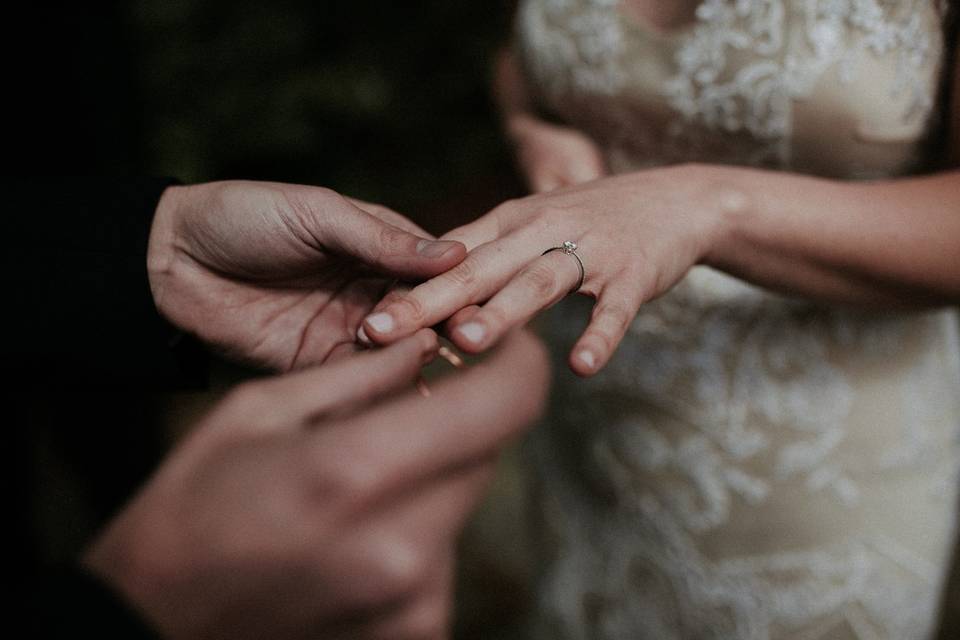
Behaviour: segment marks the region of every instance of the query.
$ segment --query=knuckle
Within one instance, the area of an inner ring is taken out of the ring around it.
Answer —
[[[550,229],[555,224],[556,220],[564,215],[565,211],[561,208],[554,205],[541,205],[537,210],[533,223],[539,229],[546,231]]]
[[[442,276],[447,281],[456,286],[471,289],[478,283],[479,270],[475,260],[469,257]]]
[[[596,328],[590,331],[589,336],[590,340],[599,346],[604,353],[610,353],[613,349],[613,338],[603,329]]]
[[[540,217],[552,218],[551,219],[565,216],[568,211],[564,206],[557,204],[551,204],[540,208]],[[550,202],[557,202],[557,200],[553,200]]]
[[[535,264],[528,269],[526,275],[526,280],[530,288],[533,295],[544,298],[553,297],[558,292],[559,284],[559,279],[555,270],[549,266],[542,264]]]
[[[487,305],[482,309],[481,316],[485,325],[496,333],[508,327],[510,323],[510,319],[506,310],[499,306],[493,305]]]
[[[597,318],[602,318],[605,326],[609,326],[617,333],[624,331],[632,319],[630,314],[625,308],[618,304],[611,304],[607,303],[599,306],[597,314]]]
[[[614,328],[608,324],[598,324],[589,331],[589,335],[592,341],[600,346],[605,353],[611,353],[616,343],[616,336]]]
[[[512,198],[504,201],[491,210],[490,214],[496,216],[503,216],[508,217],[518,210],[522,206],[521,199],[517,198]]]
[[[409,242],[409,237],[402,232],[386,224],[379,225],[377,244],[377,251],[380,257],[390,257],[404,254]]]
[[[401,538],[385,537],[373,543],[367,553],[370,584],[374,585],[366,595],[369,600],[367,605],[374,605],[406,599],[419,592],[429,579],[430,568],[426,553],[421,545],[413,544]]]
[[[268,193],[272,194],[275,211],[279,214],[279,218],[287,224],[289,230],[302,240],[306,240],[309,236],[309,229],[313,228],[316,214],[303,190],[295,189],[268,188]],[[324,188],[316,193],[323,197],[340,198],[339,193],[332,197]]]
[[[355,459],[348,462],[344,456],[330,457],[326,454],[320,461],[319,469],[312,487],[312,495],[318,504],[331,505],[340,504],[362,509],[376,494],[381,482],[380,474],[375,465],[365,464]]]
[[[398,296],[394,301],[390,303],[391,311],[398,311],[399,315],[414,323],[420,322],[425,317],[425,311],[422,303],[420,299],[411,294],[409,295]]]

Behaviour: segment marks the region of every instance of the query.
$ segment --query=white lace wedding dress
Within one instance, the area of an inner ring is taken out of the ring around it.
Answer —
[[[608,368],[586,382],[563,372],[566,351],[585,325],[590,302],[571,298],[548,315],[544,331],[557,356],[556,390],[547,423],[534,433],[526,450],[539,487],[538,547],[543,553],[533,635],[546,639],[802,638],[919,640],[931,634],[954,533],[960,424],[960,350],[955,312],[861,313],[781,297],[699,266],[674,291],[643,308]],[[543,106],[598,140],[615,172],[687,160],[763,166],[846,179],[889,177],[914,171],[928,161],[926,139],[936,125],[936,93],[944,56],[941,6],[929,0],[704,0],[691,26],[663,35],[643,26],[616,0],[524,0],[518,16],[517,46],[533,92]]]

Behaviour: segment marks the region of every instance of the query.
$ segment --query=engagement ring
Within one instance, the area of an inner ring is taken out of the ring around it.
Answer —
[[[544,256],[554,251],[561,251],[566,254],[571,256],[576,260],[579,271],[579,277],[577,283],[570,291],[568,295],[579,291],[583,284],[585,276],[585,270],[583,262],[576,252],[578,245],[572,241],[565,241],[562,245],[550,248],[543,252],[540,256]]]

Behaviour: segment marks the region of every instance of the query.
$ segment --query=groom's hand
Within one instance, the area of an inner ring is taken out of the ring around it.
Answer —
[[[158,310],[171,322],[229,356],[256,365],[285,370],[323,362],[339,351],[351,349],[361,320],[382,295],[392,278],[420,280],[440,274],[461,262],[467,252],[460,242],[436,241],[404,217],[384,207],[348,199],[328,189],[279,183],[230,181],[167,189],[157,207],[147,259],[150,284]]]
[[[467,517],[484,492],[500,448],[534,419],[545,399],[549,371],[543,349],[530,335],[514,334],[490,358],[474,367],[433,384],[431,398],[420,397],[411,386],[422,364],[437,351],[434,332],[424,330],[394,345],[331,364],[243,385],[221,402],[171,455],[135,500],[114,520],[88,551],[83,561],[167,636],[174,638],[318,638],[364,640],[440,639],[448,637],[456,541]]]

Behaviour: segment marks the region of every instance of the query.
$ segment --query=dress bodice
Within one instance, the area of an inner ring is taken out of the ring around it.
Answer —
[[[687,161],[715,162],[769,167],[842,178],[869,178],[903,174],[923,164],[929,130],[937,124],[934,109],[944,56],[942,26],[945,7],[934,0],[706,0],[697,8],[695,22],[668,33],[656,32],[625,9],[628,0],[534,0],[523,3],[518,22],[521,59],[541,104],[566,121],[587,131],[601,141],[615,170]]]
[[[565,357],[589,316],[588,301],[568,299],[544,318],[544,335],[557,357],[556,388],[546,423],[532,435],[527,450],[539,486],[541,571],[536,637],[573,639],[804,638],[912,640],[926,638],[932,629],[954,525],[960,438],[960,348],[956,313],[861,313],[780,296],[705,267],[695,267],[670,293],[644,305],[607,368],[586,382],[564,372]],[[524,0],[518,15],[517,45],[531,91],[542,108],[597,140],[614,172],[687,161],[756,166],[848,179],[879,178],[908,174],[930,163],[929,138],[938,131],[937,94],[944,60],[943,7],[933,0],[703,0],[691,24],[666,34],[648,28],[624,9],[626,0]]]

